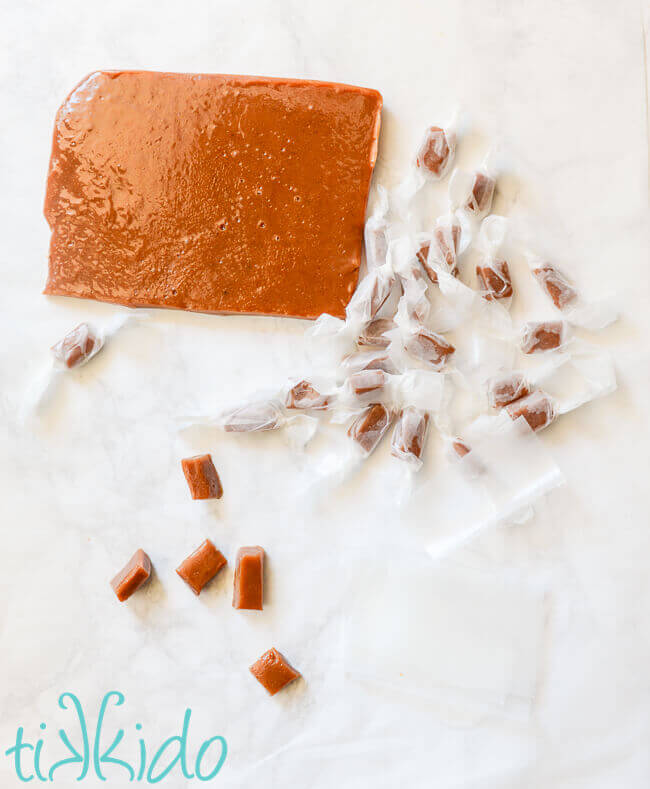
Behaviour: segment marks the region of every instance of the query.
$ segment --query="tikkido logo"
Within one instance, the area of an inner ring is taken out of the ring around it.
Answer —
[[[218,775],[227,757],[227,744],[224,737],[217,735],[202,742],[191,765],[188,753],[189,730],[192,711],[186,708],[180,733],[169,737],[149,757],[147,745],[142,735],[142,724],[136,723],[138,757],[134,759],[118,758],[116,750],[125,737],[125,729],[114,729],[109,733],[105,718],[110,703],[119,708],[125,701],[124,694],[112,690],[104,696],[100,705],[95,728],[91,739],[82,704],[73,693],[63,693],[58,700],[59,707],[73,715],[74,736],[68,733],[72,729],[59,728],[55,742],[60,751],[62,743],[66,756],[56,761],[48,760],[47,753],[51,748],[45,744],[46,723],[40,723],[41,736],[35,742],[27,742],[23,726],[17,729],[15,744],[4,752],[12,760],[17,778],[23,782],[30,782],[35,778],[43,782],[55,782],[59,780],[69,785],[71,780],[81,781],[94,775],[102,782],[117,778],[152,784],[161,782],[175,770],[188,780],[210,781]],[[129,745],[128,737],[123,745]]]

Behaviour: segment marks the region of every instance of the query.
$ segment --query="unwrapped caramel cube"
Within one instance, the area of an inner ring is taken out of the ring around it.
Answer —
[[[121,571],[117,573],[110,583],[119,601],[124,602],[149,579],[151,572],[151,562],[149,557],[142,549],[138,549],[129,561]]]
[[[290,683],[301,676],[288,662],[281,653],[274,648],[271,648],[260,657],[249,669],[253,675],[267,691],[270,695],[274,695]]]
[[[227,563],[226,559],[210,540],[206,539],[192,554],[183,561],[176,570],[177,574],[182,578],[198,597],[203,588]]]
[[[234,581],[233,607],[237,609],[256,610],[263,610],[263,580],[264,550],[259,546],[241,547],[237,552]]]
[[[223,490],[218,473],[214,465],[210,453],[187,458],[182,460],[182,466],[193,500],[217,499],[222,498]]]

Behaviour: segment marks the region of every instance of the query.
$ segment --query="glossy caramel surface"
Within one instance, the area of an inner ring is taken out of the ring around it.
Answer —
[[[52,231],[46,293],[115,302],[131,306],[157,306],[217,313],[254,313],[312,318],[326,311],[340,317],[357,283],[365,210],[379,133],[381,97],[377,91],[329,83],[237,76],[114,71],[92,73],[75,88],[57,113],[44,212]]]

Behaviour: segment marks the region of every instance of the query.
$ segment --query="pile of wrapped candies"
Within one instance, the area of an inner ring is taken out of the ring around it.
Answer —
[[[484,413],[496,418],[496,424],[521,419],[535,432],[547,427],[562,414],[616,388],[613,364],[605,353],[573,336],[573,327],[602,328],[617,317],[610,308],[585,302],[575,284],[554,264],[524,249],[531,275],[548,298],[550,318],[514,327],[509,311],[514,291],[508,254],[513,242],[509,219],[490,214],[499,176],[489,157],[471,174],[453,168],[456,146],[455,130],[433,126],[427,130],[406,177],[391,193],[377,186],[375,206],[365,225],[366,272],[347,306],[345,320],[324,314],[306,332],[311,372],[290,382],[272,398],[257,399],[208,421],[228,431],[266,431],[290,424],[297,412],[329,416],[334,423],[347,423],[347,433],[361,460],[372,454],[393,425],[390,453],[416,470],[421,466],[426,437],[433,424],[448,445],[451,457],[464,457],[472,450],[462,433]],[[423,231],[416,219],[418,204],[430,181],[441,181],[451,172],[448,189],[449,210]],[[464,282],[461,260],[473,246],[478,255],[474,287]],[[531,365],[526,361],[534,357],[544,361]]]
[[[421,467],[426,438],[433,425],[447,445],[450,459],[464,458],[473,450],[466,435],[477,434],[476,423],[487,416],[493,433],[510,420],[519,420],[537,433],[566,413],[616,387],[613,364],[605,353],[574,336],[573,327],[601,329],[617,317],[611,309],[585,301],[576,285],[554,263],[524,249],[531,275],[548,298],[549,318],[515,327],[509,312],[514,292],[509,256],[514,244],[509,219],[490,213],[500,174],[490,154],[473,173],[454,168],[457,134],[452,125],[427,129],[404,179],[390,193],[378,185],[373,210],[364,226],[366,269],[346,309],[345,320],[322,314],[307,331],[310,372],[291,381],[269,397],[254,396],[219,414],[189,419],[190,423],[206,423],[229,432],[262,432],[298,425],[301,443],[307,443],[323,418],[346,426],[351,448],[360,462],[374,451],[392,426],[391,454],[415,471]],[[59,368],[77,366],[91,358],[101,347],[104,333],[82,324],[53,349]],[[430,182],[441,182],[449,176],[447,213],[422,221],[422,204]],[[479,257],[473,273],[461,264],[472,248]]]

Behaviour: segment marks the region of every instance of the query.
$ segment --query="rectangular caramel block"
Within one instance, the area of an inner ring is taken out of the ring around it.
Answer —
[[[96,71],[81,81],[60,108],[56,117],[44,213],[52,231],[46,294],[73,296],[136,306],[155,306],[215,313],[249,313],[314,318],[325,312],[341,317],[357,283],[366,203],[377,150],[382,98],[375,90],[325,82],[211,74],[182,74],[130,71]]]
[[[124,602],[146,582],[150,576],[151,572],[151,562],[149,557],[142,549],[138,549],[129,561],[121,571],[117,573],[111,581],[111,585],[119,601]]]
[[[274,695],[291,682],[301,676],[288,662],[281,653],[274,648],[271,648],[260,657],[249,669],[255,678],[260,682],[270,695]]]
[[[227,560],[208,538],[191,555],[186,558],[176,570],[177,574],[187,583],[195,594],[199,595],[204,586],[227,564]]]
[[[263,610],[263,573],[264,551],[260,546],[241,547],[237,552],[234,580],[233,607],[237,609]]]
[[[193,499],[198,500],[221,498],[223,494],[223,490],[219,476],[214,465],[210,454],[205,454],[188,458],[181,460],[183,470]]]

